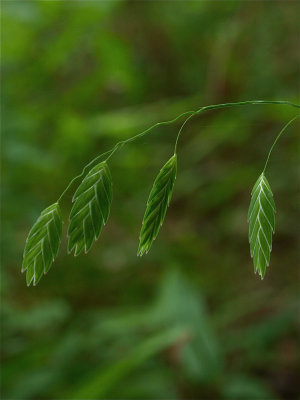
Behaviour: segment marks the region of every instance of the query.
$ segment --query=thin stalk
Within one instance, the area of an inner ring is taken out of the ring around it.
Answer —
[[[171,120],[156,123],[147,129],[140,133],[128,139],[119,142],[111,149],[106,152],[99,155],[89,162],[83,169],[81,173],[72,179],[57,201],[59,202],[75,181],[79,178],[83,176],[88,168],[96,162],[107,155],[106,162],[118,150],[125,145],[142,137],[149,133],[155,128],[161,126],[165,125],[169,125],[175,122],[180,119],[184,116],[188,115],[189,116],[184,122],[179,131],[176,139],[175,148],[175,153],[177,149],[177,143],[183,128],[190,118],[204,111],[212,110],[222,108],[238,106],[251,105],[287,105],[296,108],[300,108],[300,105],[295,104],[288,101],[279,101],[257,100],[253,100],[251,101],[235,102],[212,105],[202,107],[196,111],[187,111],[183,113]]]
[[[180,128],[176,138],[174,149],[174,154],[178,153],[177,152],[177,149],[178,141],[184,127],[191,118],[195,116],[198,112],[195,111],[195,112],[188,117],[183,123]]]
[[[183,113],[171,120],[167,121],[159,122],[153,125],[142,132],[126,140],[118,142],[114,147],[106,152],[101,154],[97,156],[88,163],[83,169],[81,173],[73,178],[68,185],[61,195],[58,199],[57,202],[59,202],[72,185],[76,180],[84,175],[87,169],[97,161],[98,161],[103,157],[107,155],[107,158],[103,161],[108,161],[111,156],[124,145],[129,143],[145,135],[155,128],[159,126],[172,124],[184,116],[190,114],[194,113],[194,111],[188,111]]]
[[[116,151],[124,145],[129,143],[144,136],[150,132],[150,131],[159,126],[172,124],[181,118],[186,115],[192,115],[196,112],[194,111],[188,111],[181,114],[175,118],[171,120],[167,121],[159,122],[153,125],[142,132],[126,140],[117,143],[114,147],[111,154],[107,157],[106,161],[112,156],[115,151]]]
[[[274,147],[278,141],[281,136],[285,131],[296,119],[300,117],[300,114],[299,114],[289,121],[282,129],[277,136],[272,145],[270,149],[265,163],[264,168],[262,173],[264,174],[268,164],[270,157],[271,154]]]

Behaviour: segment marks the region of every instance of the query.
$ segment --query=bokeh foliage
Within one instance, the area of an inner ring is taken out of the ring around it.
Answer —
[[[253,272],[247,236],[247,214],[251,188],[261,171],[269,146],[283,125],[296,112],[282,106],[255,106],[206,113],[187,124],[179,143],[178,174],[171,204],[163,227],[149,254],[140,259],[136,257],[139,232],[147,198],[155,176],[170,156],[179,124],[158,129],[151,135],[122,149],[110,162],[115,191],[110,220],[88,255],[69,256],[64,238],[57,261],[38,287],[27,288],[21,271],[22,253],[27,232],[43,208],[55,202],[69,181],[90,159],[113,146],[117,140],[130,137],[158,121],[169,119],[184,111],[215,103],[255,99],[278,99],[299,102],[299,2],[171,2],[101,1],[60,2],[8,1],[2,3],[2,69],[4,76],[2,88],[2,236],[2,399],[97,399],[101,398],[148,399],[295,399],[298,394],[297,312],[299,280],[299,231],[295,221],[299,220],[298,123],[289,129],[274,152],[267,173],[277,205],[277,231],[274,238],[271,264],[263,283]],[[63,220],[67,220],[75,185],[62,202]]]

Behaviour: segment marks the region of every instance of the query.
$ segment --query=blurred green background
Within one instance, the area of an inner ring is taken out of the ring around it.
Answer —
[[[109,222],[89,254],[75,258],[67,254],[65,236],[55,264],[37,287],[26,287],[25,276],[21,274],[22,251],[28,231],[42,209],[55,202],[72,177],[78,174],[86,163],[121,140],[136,134],[156,122],[172,118],[184,111],[215,103],[259,99],[299,101],[299,2],[250,2],[180,1],[38,2],[2,2],[2,128],[2,325],[2,399],[269,399],[299,399],[299,298],[299,231],[296,223],[299,219],[299,123],[289,128],[274,151],[267,173],[277,204],[277,224],[270,264],[264,282],[254,275],[247,237],[247,213],[251,188],[261,171],[270,145],[281,128],[297,111],[284,106],[253,106],[209,112],[192,120],[185,128],[179,144],[179,168],[172,202],[163,227],[149,254],[140,259],[136,257],[139,232],[147,198],[155,176],[171,154],[180,123],[162,128],[119,151],[110,161],[114,185],[114,197]],[[65,233],[75,184],[62,201]]]

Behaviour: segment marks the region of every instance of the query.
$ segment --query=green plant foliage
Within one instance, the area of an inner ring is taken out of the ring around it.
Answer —
[[[263,172],[259,177],[255,184],[251,193],[252,198],[250,203],[248,215],[249,229],[249,237],[251,258],[253,256],[255,274],[257,271],[263,280],[267,266],[269,265],[270,257],[270,253],[272,249],[272,235],[275,229],[275,205],[271,188]]]
[[[171,198],[177,171],[177,157],[176,153],[178,140],[186,123],[193,117],[205,111],[219,108],[250,105],[267,104],[287,105],[296,108],[300,108],[297,104],[286,101],[275,101],[256,100],[233,103],[224,103],[202,107],[196,111],[188,111],[183,113],[171,120],[157,123],[140,133],[125,140],[119,142],[111,149],[99,155],[87,164],[79,175],[75,176],[69,183],[55,204],[58,208],[59,202],[75,181],[85,175],[87,170],[98,161],[96,166],[89,171],[79,186],[73,197],[73,205],[70,215],[70,223],[68,231],[69,242],[68,247],[69,252],[74,251],[76,257],[85,247],[85,252],[88,252],[93,242],[99,237],[102,227],[108,219],[112,197],[112,181],[107,162],[113,154],[125,145],[147,134],[157,126],[172,124],[183,116],[187,116],[177,134],[174,149],[174,154],[163,167],[156,178],[149,196],[142,225],[138,250],[140,256],[148,252],[159,231],[165,217]],[[249,213],[249,234],[251,255],[254,259],[255,272],[259,272],[263,279],[266,269],[269,264],[273,233],[275,224],[275,208],[270,187],[264,174],[274,147],[281,136],[285,131],[300,115],[297,115],[286,124],[278,134],[269,151],[263,171],[253,190]],[[33,278],[36,284],[38,278],[32,276],[33,272],[29,269],[27,280],[29,284]],[[50,267],[45,264],[46,271]],[[100,162],[105,156],[106,160]]]
[[[74,254],[76,257],[85,247],[85,252],[88,252],[93,242],[99,237],[102,227],[108,220],[112,198],[112,181],[110,172],[106,161],[100,163],[90,170],[79,186],[73,197],[73,206],[70,215],[70,222],[68,230],[69,241],[68,244],[68,251],[71,252],[75,247]]]
[[[176,326],[174,327],[168,328],[158,334],[151,334],[153,335],[134,347],[130,354],[124,357],[118,362],[111,366],[108,366],[104,371],[102,366],[85,382],[81,383],[76,389],[76,393],[69,393],[72,395],[76,394],[80,398],[102,398],[114,389],[115,385],[132,371],[137,370],[140,365],[148,359],[158,354],[163,350],[167,349],[178,341],[183,340],[188,334],[187,329]]]
[[[43,273],[46,274],[49,270],[58,252],[61,240],[62,230],[62,220],[60,208],[58,203],[55,203],[43,210],[40,216],[31,229],[27,238],[23,256],[22,272],[26,271],[26,280],[28,287],[32,281],[35,286],[42,277]]]
[[[172,196],[173,188],[175,182],[177,169],[177,157],[175,153],[167,162],[160,171],[154,182],[153,186],[148,199],[145,214],[143,220],[140,236],[140,239],[138,251],[138,255],[142,256],[143,254],[148,252],[153,242],[157,236],[160,228],[163,222]]]

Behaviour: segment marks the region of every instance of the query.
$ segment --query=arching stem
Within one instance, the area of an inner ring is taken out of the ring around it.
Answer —
[[[183,123],[180,128],[176,138],[174,149],[174,154],[178,153],[177,152],[177,149],[178,141],[184,127],[191,118],[195,116],[195,115],[199,113],[195,111],[195,112],[188,117]]]
[[[300,117],[300,114],[299,114],[289,121],[281,130],[274,141],[270,149],[263,169],[263,174],[264,174],[268,164],[270,157],[271,154],[274,147],[279,139],[285,131],[296,119]]]
[[[237,106],[252,105],[286,105],[290,106],[294,108],[300,108],[300,106],[296,104],[292,103],[288,101],[279,101],[257,100],[252,100],[250,101],[224,103],[215,105],[211,105],[202,107],[196,111],[188,111],[183,113],[171,120],[156,123],[147,129],[140,133],[126,140],[121,141],[117,143],[114,147],[106,152],[99,155],[92,160],[85,166],[80,174],[73,178],[57,200],[59,202],[75,181],[79,178],[83,176],[88,168],[94,164],[94,163],[107,155],[105,161],[111,158],[114,153],[126,144],[136,140],[144,136],[149,133],[155,128],[160,126],[169,125],[175,122],[183,117],[188,115],[188,118],[184,122],[181,127],[179,131],[176,140],[174,153],[177,151],[177,146],[179,138],[183,128],[190,118],[204,111]],[[270,151],[270,152],[276,143],[277,139],[276,139]],[[268,159],[266,163],[267,166]]]

